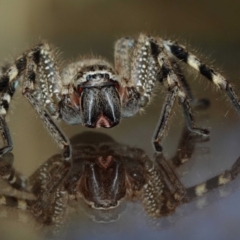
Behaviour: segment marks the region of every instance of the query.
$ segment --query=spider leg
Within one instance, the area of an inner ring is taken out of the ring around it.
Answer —
[[[164,48],[170,53],[190,66],[199,72],[209,80],[215,84],[218,88],[226,92],[226,94],[239,115],[240,115],[240,103],[239,99],[230,83],[227,79],[217,72],[212,68],[208,66],[204,63],[192,53],[187,51],[187,49],[183,46],[176,43],[170,41],[164,40],[163,43]]]
[[[2,136],[4,145],[0,150],[0,156],[12,150],[13,146],[13,145],[9,129],[5,120],[5,117],[9,108],[9,106],[12,96],[13,96],[18,85],[18,81],[17,78],[18,74],[17,72],[21,73],[22,71],[22,64],[23,63],[19,64],[19,60],[17,60],[14,65],[10,67],[7,69],[3,75],[1,71],[0,78],[0,90],[1,94],[0,101],[0,132]],[[3,67],[2,71],[5,69]]]
[[[154,137],[154,146],[156,151],[158,152],[162,152],[162,148],[159,142],[163,138],[167,128],[168,122],[170,118],[173,106],[177,95],[178,89],[175,85],[173,88],[173,89],[168,92],[163,104],[162,109],[160,116],[158,125]]]
[[[58,116],[57,105],[60,101],[59,93],[61,84],[60,82],[60,78],[57,66],[55,66],[55,62],[54,58],[53,53],[48,44],[40,44],[28,53],[28,58],[27,73],[24,80],[23,94],[33,106],[39,115],[43,122],[45,126],[49,131],[52,136],[58,145],[63,151],[64,160],[69,160],[71,157],[71,149],[69,139],[63,134],[61,130],[52,119],[51,116]],[[36,82],[37,72],[39,75],[39,82]],[[39,57],[36,60],[36,54]]]
[[[14,157],[12,153],[9,152],[0,157],[0,176],[6,181],[15,189],[23,191],[28,191],[27,189],[28,181],[27,177],[24,176],[15,170],[12,165],[14,160]]]
[[[13,154],[9,152],[9,153],[5,154],[1,157],[0,158],[0,176],[6,181],[15,189],[27,192],[31,192],[32,193],[36,196],[38,196],[45,191],[46,191],[46,186],[48,182],[50,182],[52,176],[56,173],[59,168],[63,163],[61,159],[61,155],[55,155],[49,159],[44,163],[29,177],[27,177],[16,171],[12,165],[14,161],[14,156]]]
[[[146,211],[149,216],[155,217],[159,217],[165,215],[169,215],[178,205],[184,197],[186,192],[185,193],[185,188],[171,169],[161,153],[156,153],[156,166],[153,162],[152,164],[148,163],[145,170],[147,171],[147,179],[146,183],[143,188],[142,198],[142,202]]]
[[[6,72],[0,79],[0,88],[2,85],[2,92],[6,88],[11,86],[16,87],[17,78],[21,77],[24,72],[23,89],[23,95],[26,97],[36,110],[50,133],[63,151],[64,160],[68,160],[71,158],[71,149],[69,141],[52,119],[51,116],[58,116],[58,110],[57,105],[60,100],[59,91],[61,83],[57,67],[55,63],[52,51],[48,44],[41,44],[19,57],[16,61]],[[45,202],[52,190],[54,188],[58,185],[62,175],[61,174],[68,168],[69,162],[66,161],[55,170],[56,175],[52,177],[52,181],[49,181],[47,185],[45,186],[47,190],[38,196],[39,200],[35,207],[36,210],[45,203]],[[3,102],[0,106],[0,115],[6,116],[8,105]],[[10,133],[8,137],[8,143],[11,140]],[[9,103],[11,98],[10,95],[7,99]],[[2,122],[6,125],[5,121]],[[44,176],[44,171],[42,173]]]
[[[1,156],[7,153],[8,152],[10,152],[13,148],[13,144],[9,129],[6,122],[4,118],[4,116],[0,115],[0,131],[3,139],[4,147],[3,146],[0,150],[0,156]]]
[[[191,101],[190,89],[185,86],[186,81],[179,67],[176,62],[171,59],[162,51],[160,51],[157,57],[159,65],[161,68],[161,81],[164,81],[166,79],[168,87],[168,91],[172,91],[175,87],[175,95],[177,95],[183,108],[183,111],[188,129],[195,134],[201,136],[208,136],[209,133],[208,130],[195,127],[194,120],[190,103]],[[156,131],[154,139],[154,143],[155,149],[158,153],[162,151],[161,147],[159,143],[163,137],[166,129],[168,120],[169,120],[171,111],[172,111],[173,105],[175,99],[169,101],[167,96],[164,104],[162,112],[159,119],[159,124]],[[165,103],[168,103],[167,109]],[[157,44],[160,45],[160,42]]]
[[[61,156],[59,155],[55,155],[49,159],[40,166],[27,180],[28,185],[27,189],[31,192],[36,196],[37,196],[41,195],[45,190],[46,192],[46,187],[48,182],[51,182],[51,179],[59,167],[62,163]]]
[[[145,165],[145,169],[147,173],[147,179],[146,183],[143,187],[142,198],[141,196],[142,203],[148,215],[153,217],[157,217],[161,214],[160,209],[161,211],[162,201],[161,202],[164,189],[164,182],[160,175],[159,174],[153,162],[147,164],[149,165]]]
[[[172,56],[169,56],[169,63],[165,63],[164,70],[165,72],[171,70],[166,67],[171,64],[173,70],[177,76],[177,80],[179,88],[179,92],[178,94],[179,100],[183,108],[183,112],[187,126],[189,130],[197,135],[202,136],[208,136],[209,132],[205,129],[200,129],[195,127],[194,119],[192,111],[192,107],[206,109],[209,105],[209,101],[206,99],[194,99],[189,86],[180,67],[175,60],[170,57]],[[161,62],[163,58],[160,60],[161,56],[158,57],[159,61]]]
[[[183,197],[184,197],[186,193],[186,189],[185,188],[176,175],[169,165],[165,159],[162,154],[156,154],[156,156],[155,160],[159,167],[161,173],[167,181],[171,185],[173,196],[175,201],[180,202]]]
[[[55,155],[49,159],[36,170],[29,178],[25,178],[20,174],[16,172],[12,166],[13,160],[13,153],[8,153],[3,156],[3,161],[0,161],[0,175],[10,183],[12,187],[21,190],[29,192],[34,194],[37,199],[30,200],[12,196],[4,195],[0,195],[0,205],[3,205],[7,207],[16,208],[24,210],[30,210],[34,216],[38,218],[38,222],[50,223],[50,224],[54,225],[54,232],[58,231],[62,225],[67,205],[68,198],[67,197],[67,193],[64,189],[64,185],[62,184],[54,190],[54,194],[50,191],[59,184],[63,180],[65,175],[63,171],[61,171],[61,175],[54,175],[59,173],[59,168],[63,163],[60,155]]]
[[[184,91],[187,96],[189,103],[191,106],[192,107],[200,109],[206,109],[210,104],[209,100],[204,98],[202,99],[195,99],[193,95],[190,87],[187,81],[184,76],[180,67],[177,62],[173,59],[173,57],[166,52],[166,55],[167,53],[171,65],[178,77],[178,80],[179,84]],[[164,76],[165,74],[170,71],[166,68],[164,69],[162,69],[162,74],[160,78],[162,82],[164,80]],[[157,44],[161,44],[160,42]]]
[[[35,200],[30,200],[17,197],[5,195],[0,195],[0,205],[2,205],[8,207],[15,208],[23,210],[30,210],[30,207],[31,203]]]
[[[192,99],[191,91],[176,62],[165,53],[161,39],[157,39],[149,37],[141,33],[137,40],[130,38],[124,38],[117,41],[115,47],[115,67],[123,81],[128,86],[135,86],[140,95],[139,106],[140,108],[145,107],[150,100],[157,82],[167,82],[168,93],[165,99],[160,117],[158,126],[154,138],[154,147],[157,152],[161,152],[162,148],[160,142],[164,136],[166,131],[167,125],[169,121],[176,97],[177,95],[183,107],[184,114],[188,128],[192,132],[199,135],[207,135],[209,131],[202,129],[196,128],[191,110],[190,103]]]
[[[184,164],[190,159],[194,152],[196,143],[203,142],[205,142],[209,140],[208,138],[204,138],[200,136],[191,134],[185,127],[184,129],[181,136],[180,141],[178,145],[176,154],[170,159],[167,161],[170,161],[170,166],[174,168],[178,167]]]
[[[68,194],[66,190],[65,191],[64,186],[63,186],[59,188],[58,188],[55,193],[54,200],[52,208],[51,216],[49,216],[51,221],[51,225],[52,223],[54,228],[53,230],[53,234],[57,236],[62,229],[65,221],[65,216],[67,212],[68,200]]]
[[[43,212],[41,211],[36,213],[33,208],[35,205],[36,200],[21,198],[13,196],[5,195],[0,195],[0,205],[3,206],[11,208],[18,209],[24,211],[32,212],[35,217],[37,217],[37,223],[40,224],[51,224],[53,227],[53,231],[52,231],[54,235],[57,235],[62,228],[64,223],[67,208],[68,200],[68,195],[63,186],[56,189],[56,190],[49,200],[47,207],[46,205]],[[1,208],[1,210],[0,217],[2,217],[1,215],[7,215],[7,212],[3,213]]]
[[[148,175],[148,180],[144,187],[143,198],[143,203],[147,213],[151,216],[155,217],[159,217],[164,215],[168,215],[175,210],[176,207],[180,204],[190,202],[194,199],[203,195],[207,193],[220,186],[225,185],[232,181],[239,176],[240,172],[240,156],[234,163],[231,168],[216,176],[209,179],[204,182],[188,188],[185,188],[173,171],[169,166],[162,154],[157,153],[155,159],[158,167],[154,166],[146,168]]]
[[[136,44],[136,40],[134,38],[130,38],[129,37],[125,38],[122,38],[117,41],[116,41],[114,49],[115,50],[114,55],[115,64],[115,68],[119,74],[121,78],[130,80],[131,76],[131,62],[130,60],[132,56],[133,52],[134,49]]]
[[[48,206],[49,198],[50,198],[53,191],[58,188],[65,178],[65,177],[69,171],[69,165],[65,165],[63,161],[60,165],[58,164],[55,166],[51,166],[49,167],[53,167],[53,174],[50,176],[50,180],[47,179],[47,171],[45,167],[42,168],[42,171],[40,171],[43,175],[43,181],[40,185],[42,191],[38,192],[37,193],[37,199],[35,203],[32,207],[32,211],[35,216],[39,216],[41,217],[43,213],[44,215],[43,209],[47,208]],[[32,191],[35,191],[40,188],[38,188],[38,182],[35,189],[34,187]]]
[[[159,77],[159,65],[157,57],[162,50],[162,48],[145,35],[141,34],[137,40],[130,38],[123,38],[118,40],[115,45],[115,66],[120,75],[123,79],[127,79],[128,84],[136,87],[137,91],[141,94],[140,101],[140,107],[145,107],[150,100],[155,86]],[[154,140],[154,144],[156,151],[161,152],[162,148],[159,143],[161,139],[164,135],[171,112],[178,92],[178,88],[175,83],[174,83],[169,86],[169,91],[165,99],[160,117],[159,124]]]
[[[134,96],[130,95],[129,101],[133,101],[133,98],[140,98],[138,104],[138,108],[144,108],[150,100],[153,91],[152,91],[157,81],[158,69],[158,64],[154,56],[153,56],[150,44],[150,40],[146,36],[142,34],[137,40],[133,38],[122,38],[117,41],[115,45],[115,68],[119,75],[121,79],[123,87],[134,87],[139,94]]]
[[[144,186],[143,201],[146,211],[150,216],[159,217],[159,216],[168,215],[173,212],[175,208],[185,200],[186,195],[187,191],[169,164],[161,153],[155,153],[155,164],[150,164],[146,165],[147,174],[148,178],[147,184]],[[199,136],[193,135],[185,128],[182,134],[177,153],[172,159],[170,159],[172,165],[175,167],[185,163],[190,158],[193,153],[196,143],[201,141],[205,141],[206,139]],[[154,196],[153,198],[150,196]]]
[[[39,115],[43,122],[45,126],[49,131],[52,136],[58,145],[63,151],[63,155],[64,159],[65,160],[69,161],[71,158],[71,149],[69,140],[63,133],[60,129],[55,123],[48,112],[44,109],[42,107],[34,96],[35,95],[31,94],[26,88],[26,92],[24,94],[26,98],[27,98]]]
[[[4,140],[5,145],[0,151],[1,155],[11,150],[12,148],[12,141],[5,119],[9,106],[10,101],[18,84],[19,78],[23,77],[23,94],[33,106],[43,121],[44,124],[61,149],[63,150],[63,154],[64,160],[69,160],[71,157],[71,147],[68,139],[52,119],[51,117],[58,117],[58,105],[61,100],[59,93],[61,86],[61,82],[58,69],[55,63],[54,55],[48,44],[44,43],[33,48],[20,56],[6,71],[0,78],[0,92],[3,92],[0,103],[0,131]]]
[[[231,168],[216,176],[211,178],[204,182],[188,188],[186,190],[186,194],[184,198],[184,202],[189,202],[193,200],[194,198],[199,197],[208,192],[212,190],[228,183],[232,181],[237,177],[239,176],[240,172],[240,156],[234,163]]]

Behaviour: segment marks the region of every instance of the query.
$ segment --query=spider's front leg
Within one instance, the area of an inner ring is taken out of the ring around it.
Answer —
[[[63,134],[61,130],[52,119],[52,117],[58,117],[59,114],[58,109],[58,105],[61,100],[60,92],[62,87],[58,67],[56,63],[53,52],[50,48],[49,45],[44,43],[45,44],[41,44],[28,53],[28,62],[24,82],[23,90],[23,94],[29,101],[35,109],[41,118],[45,126],[54,139],[57,143],[59,147],[63,150],[63,154],[64,160],[71,160],[71,149],[69,139]]]
[[[11,99],[19,83],[19,79],[23,78],[23,94],[29,101],[35,109],[43,121],[45,126],[53,137],[61,149],[63,149],[63,155],[65,160],[69,160],[71,157],[71,151],[70,144],[68,139],[52,119],[51,117],[58,117],[58,105],[61,99],[60,94],[61,86],[61,82],[57,65],[56,66],[54,55],[48,44],[44,43],[33,48],[20,56],[6,71],[0,78],[0,90],[2,94],[0,102],[0,129],[4,142],[4,147],[0,149],[0,156],[12,150],[12,140],[5,119]]]
[[[64,181],[62,181],[66,176],[66,172],[61,172],[61,180],[54,184],[57,186],[50,194],[45,195],[42,193],[48,190],[48,183],[55,181],[55,175],[59,173],[59,166],[64,164],[61,159],[61,155],[55,155],[49,159],[38,168],[29,178],[25,176],[25,185],[23,188],[23,180],[20,185],[19,181],[15,181],[15,184],[12,184],[12,187],[22,191],[26,191],[33,195],[24,195],[20,198],[16,196],[12,196],[7,194],[0,194],[0,206],[2,205],[8,207],[19,209],[25,211],[31,212],[37,221],[36,221],[38,228],[43,224],[46,225],[52,225],[54,234],[57,234],[62,227],[64,222],[69,198],[68,199],[68,194],[65,188]],[[5,176],[11,173],[13,178],[18,177],[23,178],[22,174],[17,174],[12,166],[13,158],[12,153],[6,153],[2,158],[0,162],[0,176]],[[47,199],[41,197],[46,197],[47,195]]]
[[[137,103],[139,108],[145,107],[150,100],[153,92],[156,86],[157,82],[161,82],[167,85],[168,92],[163,105],[156,133],[154,137],[154,144],[156,152],[162,152],[162,148],[160,143],[166,133],[166,129],[170,118],[175,100],[178,97],[182,106],[188,129],[195,134],[203,136],[208,136],[208,131],[204,129],[196,128],[194,122],[190,104],[193,99],[192,98],[191,92],[178,65],[165,51],[161,39],[152,38],[145,35],[141,34],[137,40],[126,38],[118,40],[115,46],[115,63],[117,71],[120,73],[120,77],[125,80],[127,86],[134,86],[140,96],[128,97],[127,104],[132,103],[134,98],[139,98]],[[136,107],[127,108],[123,104],[123,111],[128,110],[124,115],[130,116],[136,112]]]
[[[1,95],[0,100],[0,132],[3,139],[4,147],[0,149],[0,155],[3,155],[12,150],[13,146],[10,133],[6,122],[5,117],[8,111],[10,102],[19,83],[22,79],[23,94],[29,101],[38,113],[44,124],[58,145],[63,151],[64,166],[59,168],[60,172],[70,164],[69,160],[71,159],[71,147],[68,139],[62,132],[53,120],[52,117],[58,117],[59,113],[59,103],[61,100],[60,92],[61,88],[61,82],[57,65],[55,61],[54,54],[47,43],[43,43],[38,45],[20,56],[0,77],[0,91]],[[25,188],[24,181],[11,169],[11,173],[2,177],[13,186],[19,189]],[[43,198],[43,199],[47,198],[52,188],[54,188],[59,179],[57,179],[48,185],[48,190]],[[60,174],[56,174],[55,178],[60,177]]]

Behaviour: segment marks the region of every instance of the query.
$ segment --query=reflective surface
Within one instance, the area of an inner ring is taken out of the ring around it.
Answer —
[[[120,2],[114,1],[41,1],[33,2],[25,0],[20,3],[16,1],[1,1],[0,6],[1,17],[0,28],[1,35],[0,54],[2,61],[13,58],[27,48],[39,42],[39,38],[48,40],[63,51],[62,57],[68,60],[77,56],[92,53],[113,59],[113,42],[119,37],[127,35],[134,35],[142,31],[169,38],[176,39],[184,44],[188,42],[199,55],[206,56],[208,64],[213,62],[216,68],[220,67],[222,71],[234,85],[237,93],[240,93],[239,75],[240,49],[239,15],[240,5],[237,1],[203,1],[199,2],[185,1],[180,2],[172,1],[125,1]],[[118,239],[122,238],[131,239],[135,236],[139,239],[204,239],[239,239],[240,232],[239,228],[240,214],[239,202],[240,196],[240,180],[236,179],[232,185],[226,187],[227,197],[217,198],[217,191],[207,195],[214,200],[208,205],[200,210],[195,210],[195,203],[191,203],[178,209],[188,214],[178,217],[173,225],[157,229],[148,224],[145,216],[140,206],[130,204],[119,221],[107,224],[97,224],[81,214],[75,220],[69,233],[69,239]],[[193,93],[197,98],[210,96],[211,104],[210,109],[197,115],[197,122],[198,126],[210,128],[211,134],[211,142],[198,144],[194,155],[182,172],[189,172],[183,176],[182,181],[187,187],[203,181],[230,167],[240,154],[240,123],[239,118],[220,91],[216,91],[204,78],[196,77],[195,72],[191,71],[186,73],[193,88]],[[40,121],[25,99],[19,94],[12,105],[8,119],[14,142],[15,167],[28,176],[44,161],[54,154],[60,151],[45,131]],[[123,120],[121,124],[115,128],[108,130],[96,130],[102,132],[106,132],[118,142],[142,148],[151,156],[153,152],[151,141],[153,132],[155,128],[163,99],[165,95],[164,91],[157,91],[154,101],[146,110],[145,114],[139,114],[132,118]],[[174,153],[184,122],[181,110],[176,103],[174,116],[169,128],[169,133],[164,144],[164,151],[170,158]],[[16,239],[24,235],[31,239],[38,238],[30,225],[21,225],[11,220],[5,219],[1,224],[1,231],[14,240],[14,233],[18,233]],[[69,137],[83,131],[83,127],[79,126],[62,126]]]

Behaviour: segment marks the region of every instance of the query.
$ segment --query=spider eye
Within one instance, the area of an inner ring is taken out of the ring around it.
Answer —
[[[104,74],[104,78],[109,80],[110,79],[109,74]]]
[[[89,75],[87,75],[86,78],[87,81],[90,81],[91,80],[91,76]]]

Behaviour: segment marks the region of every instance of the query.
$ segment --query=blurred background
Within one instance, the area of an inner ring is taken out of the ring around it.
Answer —
[[[60,50],[63,63],[76,59],[81,55],[101,55],[113,62],[113,43],[121,36],[137,36],[141,32],[175,40],[188,46],[190,50],[199,56],[226,76],[232,82],[240,97],[240,31],[240,2],[232,0],[193,1],[187,0],[180,1],[128,0],[117,1],[113,0],[43,0],[39,1],[21,0],[0,0],[0,58],[3,63],[12,61],[20,54],[45,39]],[[83,224],[77,223],[77,227],[72,229],[69,239],[110,239],[131,239],[135,237],[139,239],[158,239],[162,238],[175,239],[239,239],[240,232],[239,228],[240,212],[239,204],[240,196],[240,188],[236,187],[235,191],[222,199],[217,199],[211,204],[202,209],[180,219],[173,225],[166,229],[155,229],[149,226],[136,210],[130,210],[116,223],[96,226],[90,221],[86,220]],[[230,167],[240,154],[240,124],[239,117],[226,99],[225,95],[218,91],[194,71],[184,70],[196,97],[206,97],[211,99],[211,108],[205,112],[199,112],[196,117],[198,126],[210,128],[211,138],[209,142],[198,144],[198,148],[191,161],[191,170],[181,179],[186,186],[191,186],[219,173]],[[29,175],[43,162],[52,155],[60,152],[55,143],[44,129],[37,115],[19,91],[12,103],[7,119],[14,143],[15,167],[24,174]],[[142,148],[151,156],[153,152],[151,141],[165,94],[161,91],[143,114],[139,114],[130,119],[124,119],[120,125],[110,130],[102,129],[96,131],[107,133],[118,142]],[[174,116],[169,128],[169,132],[164,143],[164,152],[170,159],[176,150],[180,134],[184,124],[181,108],[176,103]],[[6,239],[13,239],[12,226],[20,227],[11,221],[5,220],[0,227]],[[68,126],[61,124],[66,134],[70,137],[87,130],[80,126]],[[37,237],[29,227],[17,232],[25,239]],[[208,148],[208,154],[201,150]]]

